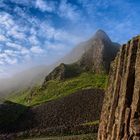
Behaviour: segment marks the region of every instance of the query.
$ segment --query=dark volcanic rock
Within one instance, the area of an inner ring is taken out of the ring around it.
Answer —
[[[94,89],[90,89],[88,90],[84,90],[70,95],[61,99],[56,100],[31,108],[31,111],[35,113],[36,122],[38,122],[37,125],[37,127],[44,128],[49,127],[68,126],[78,125],[85,122],[94,121],[99,119],[104,93],[102,90]]]
[[[140,36],[137,36],[124,45],[123,46],[120,52],[112,65],[112,68],[110,72],[110,77],[108,89],[107,89],[103,105],[101,116],[99,129],[98,136],[98,140],[140,140]]]
[[[99,120],[100,113],[101,111],[104,94],[104,91],[96,89],[90,89],[81,91],[78,92],[70,95],[66,97],[55,100],[36,106],[30,108],[19,117],[14,123],[10,124],[4,128],[4,127],[0,129],[0,139],[2,139],[6,138],[6,140],[13,139],[13,140],[17,137],[28,136],[26,137],[33,136],[37,136],[41,134],[49,135],[64,134],[75,134],[91,132],[97,132],[98,126],[99,125],[91,126],[82,126],[83,123],[97,121],[95,120]],[[7,130],[9,126],[14,129]]]

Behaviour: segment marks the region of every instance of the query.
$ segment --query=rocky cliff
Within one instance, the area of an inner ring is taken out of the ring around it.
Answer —
[[[140,36],[137,36],[128,42],[127,44],[123,45],[121,50],[111,67],[109,83],[106,93],[103,105],[102,112],[100,120],[100,124],[98,134],[98,140],[140,140]]]
[[[88,71],[92,71],[96,73],[107,73],[109,72],[110,64],[114,59],[116,56],[116,55],[120,48],[120,45],[117,43],[112,42],[111,40],[105,32],[101,30],[98,30],[95,35],[91,39],[86,42],[87,49],[80,59],[79,60],[79,64],[84,70]]]

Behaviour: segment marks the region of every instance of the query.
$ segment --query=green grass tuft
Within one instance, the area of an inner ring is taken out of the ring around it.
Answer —
[[[97,121],[86,122],[80,125],[85,126],[91,126],[98,125],[99,124],[99,120],[95,120]]]

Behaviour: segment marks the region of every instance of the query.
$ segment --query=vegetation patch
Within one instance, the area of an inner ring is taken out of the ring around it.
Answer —
[[[87,134],[77,135],[63,136],[58,136],[52,137],[54,136],[48,137],[47,136],[45,137],[46,136],[42,137],[44,136],[37,137],[26,139],[16,139],[19,140],[53,140],[51,139],[56,140],[96,140],[97,138],[97,133],[92,133],[94,134]]]
[[[89,126],[98,125],[99,124],[99,120],[95,120],[97,121],[86,122],[80,125],[85,126]]]
[[[21,91],[20,93],[16,93],[14,96],[10,97],[10,100],[14,102],[30,106],[53,100],[56,99],[67,96],[80,90],[87,89],[96,88],[100,89],[104,89],[106,88],[107,80],[107,75],[103,74],[98,75],[100,74],[88,73],[86,72],[76,77],[64,80],[52,80],[48,81],[45,88],[43,87],[37,86],[29,90]]]

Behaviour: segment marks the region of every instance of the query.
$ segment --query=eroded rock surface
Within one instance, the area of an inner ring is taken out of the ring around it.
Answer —
[[[137,36],[128,42],[127,44],[123,45],[121,50],[115,60],[112,66],[110,73],[109,85],[107,90],[106,93],[103,105],[102,112],[100,120],[100,124],[98,134],[98,140],[140,140],[140,36]]]

